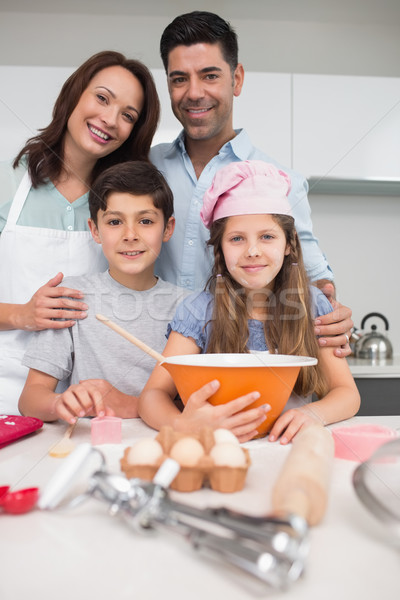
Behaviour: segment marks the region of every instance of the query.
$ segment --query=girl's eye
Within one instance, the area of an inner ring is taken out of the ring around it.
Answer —
[[[262,239],[269,240],[273,239],[273,236],[269,234],[264,234],[262,237]]]
[[[233,242],[237,242],[242,240],[243,239],[242,236],[235,236],[231,238],[232,243]]]

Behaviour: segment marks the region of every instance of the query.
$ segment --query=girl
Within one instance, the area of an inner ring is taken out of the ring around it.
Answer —
[[[106,266],[100,247],[93,240],[88,228],[88,190],[97,175],[110,165],[130,160],[147,160],[151,142],[159,120],[159,101],[152,76],[143,64],[112,51],[105,51],[93,56],[77,69],[65,83],[55,104],[51,124],[27,142],[11,165],[1,165],[2,192],[0,220],[0,413],[18,414],[17,404],[27,373],[21,362],[30,331],[52,328],[57,329],[69,327],[77,320],[86,317],[81,291],[58,286],[65,275],[77,275],[105,270]]]
[[[287,196],[290,189],[290,179],[273,165],[260,161],[233,162],[219,171],[205,195],[201,215],[203,222],[210,230],[209,244],[214,249],[214,267],[206,291],[189,296],[180,306],[169,328],[169,338],[164,351],[166,356],[194,353],[244,352],[268,350],[275,353],[318,357],[318,366],[302,368],[294,388],[295,398],[289,401],[285,412],[276,420],[268,439],[273,441],[280,437],[283,444],[288,443],[302,427],[314,421],[327,424],[353,416],[359,408],[360,398],[346,361],[335,356],[331,348],[319,348],[314,333],[313,318],[332,311],[330,303],[318,289],[309,285],[303,263],[301,250]],[[157,365],[144,389],[139,402],[139,415],[155,429],[167,423],[179,430],[192,430],[204,425],[230,428],[242,442],[257,435],[256,427],[262,422],[269,407],[240,411],[259,396],[256,391],[222,406],[214,407],[206,401],[217,390],[218,382],[211,382],[192,395],[182,413],[173,405],[176,389],[171,377],[163,367]],[[320,399],[310,405],[306,399],[314,391]]]

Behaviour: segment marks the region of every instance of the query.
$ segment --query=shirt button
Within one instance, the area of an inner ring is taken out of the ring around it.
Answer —
[[[70,207],[69,205],[66,210],[69,211],[73,210],[72,209],[71,205]]]
[[[194,242],[193,240],[189,240],[188,243],[189,246],[193,246]]]
[[[69,225],[71,226],[68,226],[68,230],[71,230],[69,231],[73,230],[73,226]]]

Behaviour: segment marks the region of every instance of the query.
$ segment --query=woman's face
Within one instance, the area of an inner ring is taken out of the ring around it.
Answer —
[[[99,71],[91,80],[81,96],[68,121],[64,147],[66,156],[77,153],[96,162],[100,158],[110,154],[121,146],[130,135],[140,115],[144,102],[144,91],[138,79],[126,69],[120,66],[112,66]]]

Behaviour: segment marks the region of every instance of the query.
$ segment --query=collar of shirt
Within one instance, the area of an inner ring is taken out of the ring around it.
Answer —
[[[223,154],[227,152],[232,152],[240,160],[247,160],[253,148],[251,141],[247,133],[244,129],[235,129],[236,136],[221,147],[219,154]],[[176,139],[172,143],[170,147],[166,153],[166,157],[170,157],[177,151],[181,153],[182,155],[187,154],[185,144],[185,134],[183,129]]]

